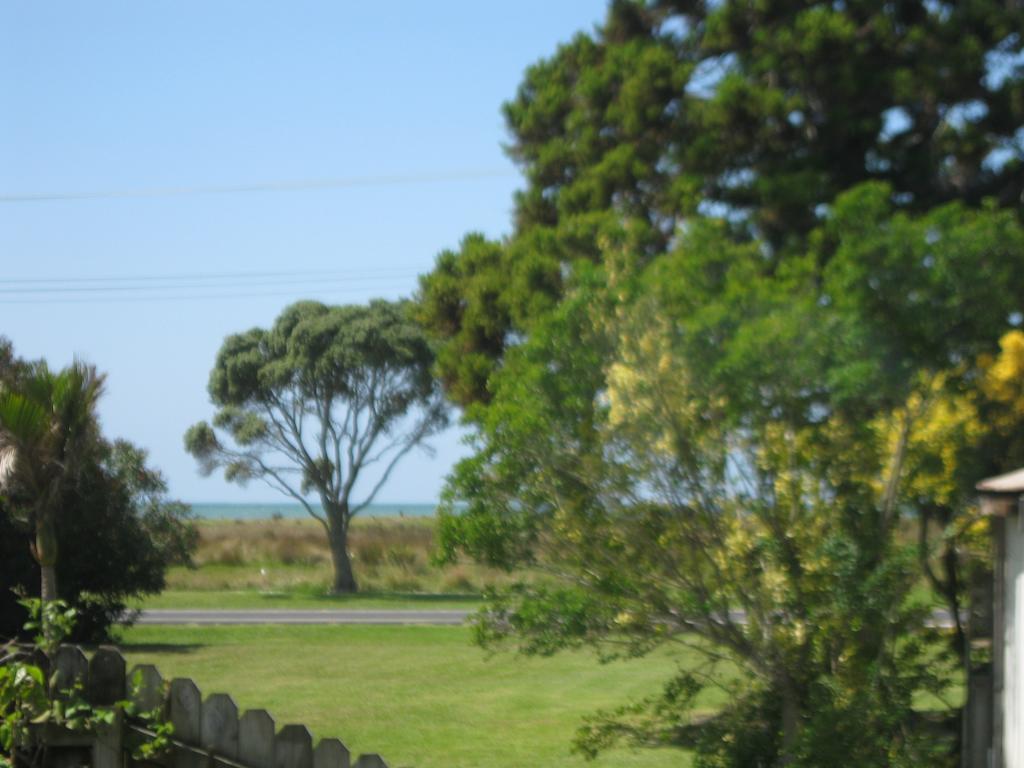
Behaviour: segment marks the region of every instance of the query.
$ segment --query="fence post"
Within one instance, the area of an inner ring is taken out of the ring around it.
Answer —
[[[350,768],[350,752],[341,741],[335,738],[323,738],[319,743],[314,751],[313,762],[313,768]]]
[[[202,702],[199,689],[191,679],[173,679],[170,685],[170,720],[174,730],[174,735],[177,740],[198,747],[200,743]],[[204,761],[200,755],[186,750],[176,749],[174,753],[174,768],[203,768]]]
[[[150,712],[154,710],[163,708],[165,704],[163,682],[162,677],[154,665],[149,664],[136,665],[126,679],[125,698],[131,701],[138,712]]]
[[[93,768],[124,768],[124,730],[125,726],[123,709],[118,708],[113,711],[114,719],[110,724],[98,724],[96,731],[96,735],[93,745]]]
[[[87,691],[87,696],[89,703],[95,706],[112,706],[123,699],[125,688],[125,677],[126,663],[124,658],[118,650],[109,646],[101,646],[99,650],[94,654],[89,664]]]
[[[140,714],[156,711],[174,727],[170,760],[158,759],[157,764],[171,768],[212,768],[225,765],[217,757],[246,768],[388,768],[384,760],[377,754],[361,755],[353,766],[348,748],[337,738],[321,739],[314,750],[312,734],[305,725],[286,725],[275,734],[275,722],[265,710],[249,710],[239,719],[237,706],[228,694],[213,694],[204,701],[193,679],[174,678],[166,689],[159,671],[151,664],[137,665],[126,675],[126,660],[117,648],[103,645],[89,660],[78,646],[65,645],[58,648],[51,660],[43,656],[38,660],[52,670],[56,693],[65,696],[78,686],[90,704],[106,708],[128,699]],[[78,734],[77,740],[68,741],[63,730],[57,729],[53,744],[60,752],[54,755],[55,765],[62,761],[87,762],[90,748],[93,768],[125,768],[134,764],[127,752],[139,738],[147,739],[146,730],[132,727],[124,708],[115,707],[111,724],[97,723],[94,734]]]
[[[239,722],[238,753],[238,760],[249,768],[274,768],[275,762],[275,723],[271,716],[264,710],[249,710],[244,713]]]
[[[236,704],[228,694],[211,694],[202,704],[201,739],[204,748],[217,754],[235,760],[238,754],[239,730],[238,710]]]
[[[56,692],[61,695],[71,690],[77,685],[84,685],[87,679],[89,664],[82,650],[78,646],[61,645],[56,652],[52,667],[55,671]]]
[[[312,733],[303,725],[286,725],[277,734],[275,746],[275,762],[276,768],[313,768]]]

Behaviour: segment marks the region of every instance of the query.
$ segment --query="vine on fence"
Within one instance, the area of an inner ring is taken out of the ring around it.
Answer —
[[[30,614],[24,628],[33,634],[32,643],[25,645],[10,640],[0,651],[0,768],[35,767],[45,764],[46,744],[37,737],[38,730],[50,724],[71,731],[94,732],[99,726],[113,724],[118,710],[147,723],[155,737],[138,748],[137,758],[153,757],[166,749],[173,729],[162,717],[159,708],[147,712],[139,711],[131,701],[117,701],[112,708],[96,708],[86,700],[81,681],[77,680],[69,687],[61,687],[59,674],[55,669],[48,679],[44,659],[53,659],[60,644],[74,627],[77,613],[62,600],[44,601],[21,594],[19,601]]]

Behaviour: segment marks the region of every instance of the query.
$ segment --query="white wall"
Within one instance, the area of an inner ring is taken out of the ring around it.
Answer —
[[[1004,603],[1004,621],[1003,736],[1003,752],[1005,768],[1024,768],[1024,519],[1019,512],[1006,517],[1005,526]]]

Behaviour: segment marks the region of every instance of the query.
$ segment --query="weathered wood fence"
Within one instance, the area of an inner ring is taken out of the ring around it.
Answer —
[[[387,768],[387,764],[376,754],[363,754],[352,763],[348,748],[337,738],[322,738],[315,744],[310,730],[304,725],[288,724],[278,728],[273,718],[264,710],[249,710],[241,714],[231,696],[217,692],[204,697],[195,682],[187,678],[174,678],[167,685],[154,665],[137,665],[128,673],[126,660],[117,648],[102,646],[89,658],[78,646],[62,645],[51,660],[37,656],[34,662],[48,668],[47,675],[57,674],[57,690],[78,689],[94,708],[114,708],[118,702],[131,701],[138,712],[157,712],[159,718],[174,725],[167,749],[156,755],[140,759],[133,757],[141,746],[155,739],[150,720],[125,714],[123,708],[117,708],[113,724],[99,726],[95,733],[81,733],[51,726],[42,727],[38,734],[47,749],[47,768],[77,768],[86,764],[98,768]]]

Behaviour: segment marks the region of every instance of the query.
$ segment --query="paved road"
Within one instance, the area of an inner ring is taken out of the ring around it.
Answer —
[[[464,622],[470,611],[460,610],[394,610],[390,609],[370,610],[297,610],[291,609],[217,610],[184,610],[145,610],[140,615],[136,623],[149,625],[192,624],[300,624],[305,625],[318,624],[421,625],[458,625]]]
[[[461,625],[472,612],[464,610],[395,610],[391,609],[363,610],[338,609],[332,610],[259,609],[249,610],[205,610],[183,609],[179,610],[145,610],[140,615],[136,623],[149,625],[216,624],[249,625],[254,624],[295,624],[299,625],[336,624],[392,625]],[[952,626],[951,617],[947,610],[935,610],[929,625],[948,628]],[[746,619],[743,611],[730,611],[730,619],[741,623]]]

